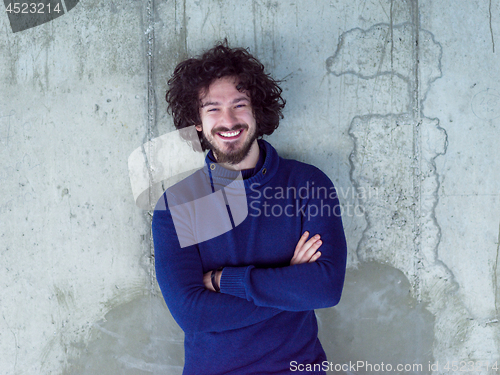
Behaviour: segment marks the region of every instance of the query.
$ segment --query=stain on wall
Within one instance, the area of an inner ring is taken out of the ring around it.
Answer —
[[[362,262],[358,268],[347,272],[343,295],[340,303],[336,308],[318,310],[317,315],[320,322],[320,339],[326,351],[329,355],[328,360],[335,364],[350,364],[364,362],[363,366],[356,367],[358,375],[375,373],[373,365],[384,363],[393,366],[394,373],[399,364],[422,364],[424,370],[428,370],[428,364],[433,363],[434,315],[426,309],[425,304],[418,302],[412,295],[412,288],[406,276],[400,271],[389,265],[375,262]],[[412,367],[406,374],[428,373],[428,371],[418,371],[418,367]],[[346,374],[353,373],[348,371],[331,371],[331,373]],[[371,369],[366,363],[371,364]]]
[[[71,344],[75,347],[83,349],[74,357],[69,360],[63,374],[67,375],[76,374],[84,375],[105,374],[125,374],[129,375],[150,374],[181,374],[184,361],[183,333],[171,316],[161,295],[145,295],[123,304],[116,306],[105,315],[104,319],[94,323],[89,341]]]

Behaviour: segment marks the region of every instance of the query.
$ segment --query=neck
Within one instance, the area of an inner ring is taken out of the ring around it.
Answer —
[[[237,164],[221,163],[220,165],[227,169],[239,171],[246,169],[252,169],[256,166],[259,159],[260,151],[259,146],[257,140],[254,140],[250,148],[248,155],[241,162]],[[214,153],[215,160],[217,160],[217,158]]]

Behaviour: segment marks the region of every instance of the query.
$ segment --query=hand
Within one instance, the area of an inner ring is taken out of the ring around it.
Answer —
[[[322,242],[318,234],[309,239],[306,243],[309,233],[307,230],[301,237],[295,249],[294,255],[289,265],[303,264],[302,263],[314,262],[321,256],[321,252],[316,250],[321,246]]]
[[[203,282],[206,289],[216,292],[213,286],[211,281],[211,277],[212,271],[209,271],[203,275]],[[222,272],[222,270],[216,270],[215,277],[215,282],[219,287],[220,289],[220,280]]]

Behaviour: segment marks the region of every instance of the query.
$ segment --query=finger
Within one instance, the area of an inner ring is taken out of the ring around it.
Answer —
[[[322,237],[318,234],[315,235],[308,240],[304,245],[308,247],[312,246],[315,242],[321,238]]]
[[[314,262],[321,256],[321,252],[319,251],[317,251],[311,258],[308,262],[310,263]]]
[[[320,238],[321,237],[317,234],[309,239],[302,247],[299,251],[300,252],[304,253],[308,251]]]
[[[321,245],[321,240],[318,240],[316,236],[311,240],[310,240],[305,244],[302,247],[295,257],[296,258],[296,262],[300,263],[304,263],[308,261]]]
[[[297,244],[295,249],[294,254],[292,259],[296,259],[299,255],[302,248],[309,235],[309,231],[305,231],[302,235]]]
[[[320,240],[319,240],[317,241],[311,245],[312,246],[301,254],[301,259],[302,263],[307,263],[316,252],[319,249],[323,242]]]
[[[300,250],[301,247],[303,246],[309,235],[309,232],[307,231],[305,231],[300,238],[299,241],[296,246],[295,251]]]
[[[309,261],[309,260],[317,251],[322,244],[322,242],[321,240],[317,240],[307,251],[304,252],[302,259],[303,257],[304,262]]]
[[[290,263],[291,265],[296,264],[304,263],[309,261],[310,259],[321,245],[321,242],[317,243],[320,238],[320,234],[317,234],[308,240],[307,239],[309,235],[309,231],[305,231],[299,240]]]

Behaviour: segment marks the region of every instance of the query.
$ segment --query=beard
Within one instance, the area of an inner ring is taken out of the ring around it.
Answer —
[[[218,163],[225,163],[233,165],[238,164],[248,156],[253,143],[257,138],[255,128],[252,132],[248,132],[249,126],[245,124],[237,124],[232,129],[224,128],[216,128],[212,129],[211,135],[210,139],[206,137],[203,131],[200,133],[204,142],[213,153]],[[241,129],[247,129],[247,138],[242,145],[240,141],[234,142],[228,142],[226,145],[226,151],[221,150],[216,144],[215,137],[218,137],[217,133],[221,132],[234,131],[240,130]]]

